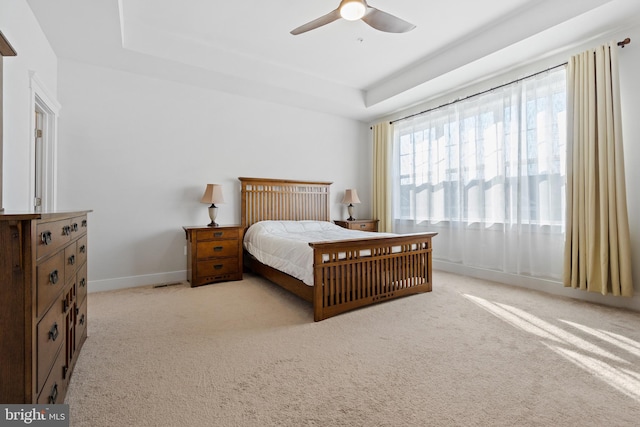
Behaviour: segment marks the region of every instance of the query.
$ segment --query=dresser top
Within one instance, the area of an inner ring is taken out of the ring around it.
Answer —
[[[79,211],[60,211],[50,212],[6,211],[0,212],[0,221],[19,220],[27,220],[42,219],[46,220],[51,219],[59,219],[83,215],[93,211],[91,210],[81,210]]]

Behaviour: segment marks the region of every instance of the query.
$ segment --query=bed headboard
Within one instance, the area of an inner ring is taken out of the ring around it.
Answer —
[[[331,182],[305,181],[299,181],[283,179],[253,178],[240,177],[242,200],[242,225],[245,229],[256,222],[264,220],[307,220],[330,221],[330,189]]]

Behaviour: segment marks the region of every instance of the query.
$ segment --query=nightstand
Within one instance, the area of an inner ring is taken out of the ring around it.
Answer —
[[[218,282],[238,280],[242,280],[243,269],[242,246],[242,227],[237,225],[219,226],[214,227],[204,226],[183,227],[186,233],[187,245],[187,278],[192,287]]]
[[[346,220],[335,220],[334,222],[335,224],[344,228],[349,229],[364,231],[368,231],[377,232],[378,230],[378,224],[379,220],[367,219],[365,220],[354,220],[350,221]]]

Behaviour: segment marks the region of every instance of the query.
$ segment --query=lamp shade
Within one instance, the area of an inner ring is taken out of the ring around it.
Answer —
[[[361,203],[358,197],[357,193],[355,189],[348,189],[344,191],[346,192],[345,193],[341,203],[346,204],[351,204],[355,203],[356,204]]]
[[[218,184],[207,184],[206,189],[201,199],[202,203],[212,204],[219,203],[224,203],[224,200],[222,192],[222,186]]]

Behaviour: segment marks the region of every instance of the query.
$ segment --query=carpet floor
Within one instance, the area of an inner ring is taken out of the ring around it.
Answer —
[[[191,288],[186,283],[165,287],[143,287],[88,294],[88,338],[79,357],[66,397],[72,426],[570,426],[637,426],[640,419],[640,314],[532,291],[435,271],[433,292],[385,302],[314,323],[310,304],[257,276],[245,273],[244,280]]]

